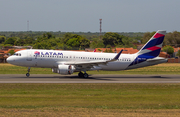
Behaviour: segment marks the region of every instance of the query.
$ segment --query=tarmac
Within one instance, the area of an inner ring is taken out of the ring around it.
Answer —
[[[0,83],[180,83],[180,75],[111,75],[113,74],[107,75],[108,74],[102,75],[90,75],[89,78],[80,78],[75,74],[71,75],[47,74],[31,74],[30,77],[26,77],[26,75],[24,74],[0,74]]]

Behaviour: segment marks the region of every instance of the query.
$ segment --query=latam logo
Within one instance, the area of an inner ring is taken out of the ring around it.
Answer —
[[[63,57],[63,53],[57,52],[43,52],[35,51],[34,54],[37,55],[41,55],[39,54],[44,55],[56,55],[54,56],[62,55]]]
[[[36,51],[33,53],[36,55],[40,55],[40,52]]]

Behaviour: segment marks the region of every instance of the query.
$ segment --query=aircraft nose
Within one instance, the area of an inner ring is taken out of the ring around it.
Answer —
[[[15,60],[14,61],[12,57],[8,57],[6,61],[11,64],[12,64],[13,60],[14,62]]]

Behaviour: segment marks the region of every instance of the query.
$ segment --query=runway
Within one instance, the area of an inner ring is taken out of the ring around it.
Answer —
[[[90,75],[89,78],[79,78],[76,74],[72,75],[68,75],[50,74],[30,74],[32,75],[28,78],[24,75],[26,74],[0,74],[0,83],[180,83],[180,75],[111,75],[113,74],[109,75],[105,74],[106,75]]]

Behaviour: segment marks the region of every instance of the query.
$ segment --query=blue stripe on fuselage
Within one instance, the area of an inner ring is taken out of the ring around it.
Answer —
[[[139,63],[141,63],[147,60],[147,59],[151,59],[154,58],[158,56],[161,50],[162,49],[158,49],[158,50],[153,51],[137,56],[136,58],[129,66],[135,65]]]

